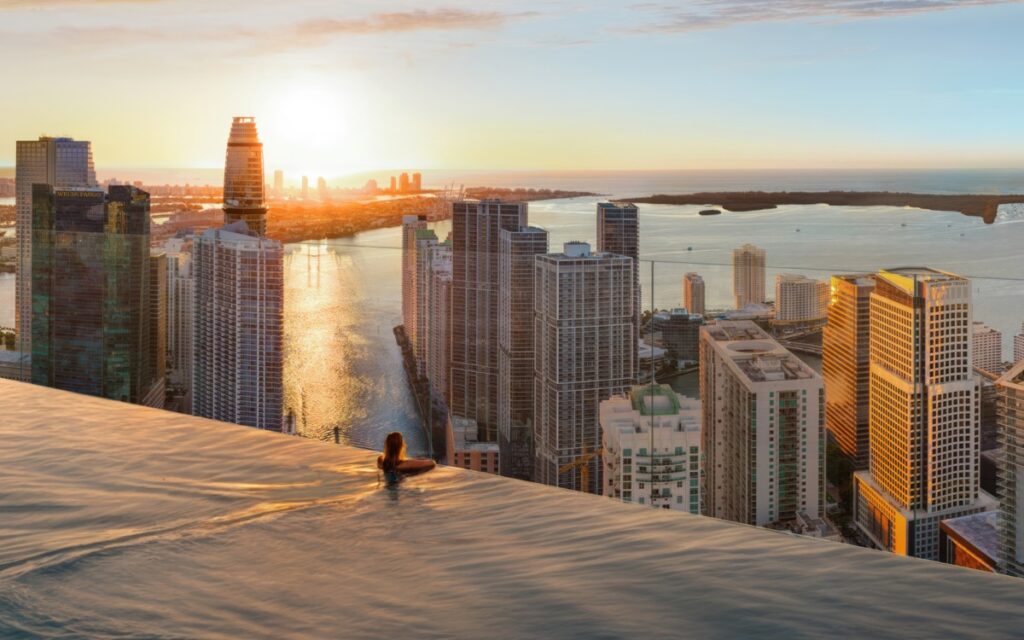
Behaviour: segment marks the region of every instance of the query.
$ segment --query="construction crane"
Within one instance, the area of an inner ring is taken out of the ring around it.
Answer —
[[[589,464],[591,460],[602,457],[603,450],[599,449],[593,452],[587,452],[585,446],[581,455],[574,460],[559,467],[559,473],[566,473],[578,468],[580,469],[580,476],[582,487],[582,492],[589,493],[589,481],[590,473]]]

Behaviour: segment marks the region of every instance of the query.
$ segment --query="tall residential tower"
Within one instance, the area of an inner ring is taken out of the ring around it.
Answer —
[[[733,283],[735,307],[741,309],[749,304],[759,304],[765,302],[766,260],[766,255],[764,250],[751,244],[747,244],[733,250]]]
[[[704,315],[706,311],[705,304],[705,284],[703,279],[699,274],[692,272],[687,272],[683,278],[683,306],[689,313],[694,314]]]
[[[229,223],[240,220],[245,222],[250,230],[261,236],[266,235],[266,215],[263,152],[254,117],[234,117],[227,145],[224,176],[224,205],[225,221]]]

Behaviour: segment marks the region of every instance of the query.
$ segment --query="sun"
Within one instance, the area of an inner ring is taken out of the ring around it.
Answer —
[[[353,115],[350,103],[344,99],[342,91],[323,82],[281,86],[266,102],[265,113],[258,118],[261,137],[263,141],[269,170],[278,168],[294,175],[290,179],[297,180],[299,175],[332,177],[352,171],[354,159],[350,141]]]

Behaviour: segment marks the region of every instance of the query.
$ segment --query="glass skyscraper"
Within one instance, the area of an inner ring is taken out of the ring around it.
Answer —
[[[262,148],[254,117],[235,117],[233,120],[226,152],[224,183],[224,206],[225,218],[228,223],[239,220],[246,222],[249,228],[261,236],[266,235],[266,217],[264,171]]]

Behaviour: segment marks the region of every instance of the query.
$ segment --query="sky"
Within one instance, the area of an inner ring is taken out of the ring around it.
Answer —
[[[1024,0],[695,0],[671,2],[535,1],[244,0],[0,0],[0,166],[14,165],[14,141],[49,134],[92,140],[97,167],[221,167],[232,115],[256,116],[269,170],[336,176],[378,169],[493,169],[1024,168]]]

